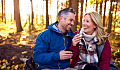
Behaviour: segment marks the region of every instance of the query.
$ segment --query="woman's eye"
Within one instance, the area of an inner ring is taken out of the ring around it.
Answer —
[[[90,21],[85,21],[88,22]]]

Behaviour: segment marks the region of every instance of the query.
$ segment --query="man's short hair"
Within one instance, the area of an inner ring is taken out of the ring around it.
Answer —
[[[64,9],[59,11],[58,16],[58,20],[60,20],[60,16],[63,16],[65,19],[68,14],[68,12],[70,12],[74,14],[75,14],[75,13],[74,9],[70,8],[66,8]]]

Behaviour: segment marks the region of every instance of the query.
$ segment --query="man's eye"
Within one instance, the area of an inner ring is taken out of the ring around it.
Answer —
[[[85,22],[85,20],[82,21]]]
[[[74,21],[72,19],[69,21]]]

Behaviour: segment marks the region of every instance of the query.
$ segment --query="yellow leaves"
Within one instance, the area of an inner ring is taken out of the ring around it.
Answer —
[[[10,70],[10,66],[9,67],[8,65],[7,70]]]
[[[120,61],[117,62],[120,64]]]
[[[117,52],[119,52],[120,49],[119,48]]]
[[[17,56],[14,56],[10,59],[13,60],[17,58]]]
[[[18,65],[15,65],[15,69],[17,70],[18,69]]]
[[[6,65],[10,65],[9,64],[6,59],[1,60],[3,61],[0,60],[0,68],[2,69],[4,69],[8,66]]]
[[[21,48],[23,46],[18,46]]]
[[[0,34],[3,36],[7,37],[9,34],[9,33],[14,32],[16,32],[16,29],[10,29],[12,28],[16,28],[16,25],[14,24],[9,23],[5,24],[6,23],[0,23]]]
[[[2,62],[5,63],[8,61],[5,59],[3,59]]]
[[[6,65],[4,65],[0,68],[3,69],[7,68],[6,67]]]
[[[27,51],[23,51],[22,54],[28,53],[27,52]]]
[[[23,64],[19,64],[19,67],[22,68],[23,66]]]
[[[2,67],[1,63],[0,65],[0,69]]]
[[[2,61],[0,59],[0,65]]]
[[[34,48],[34,45],[31,45],[31,48]]]
[[[6,59],[2,59],[4,60],[0,60],[0,70],[22,70],[23,68],[23,64],[11,65],[10,66]],[[12,60],[16,58],[18,57],[14,56],[11,58]]]
[[[115,28],[115,32],[120,32],[120,28]]]
[[[15,66],[15,65],[10,66],[12,67],[13,70]]]
[[[23,68],[23,64],[19,64],[11,67],[13,68],[11,69],[20,70]]]

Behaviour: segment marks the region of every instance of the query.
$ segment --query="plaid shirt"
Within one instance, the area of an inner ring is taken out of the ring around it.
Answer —
[[[98,42],[95,36],[91,41],[88,42],[84,40],[86,39],[82,38],[81,42],[79,44],[79,62],[78,60],[77,64],[75,68],[80,69],[84,69],[84,68],[87,63],[96,64],[96,66],[98,62],[98,58],[96,48],[96,43]]]

